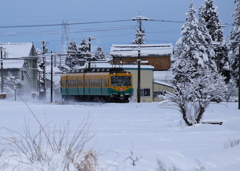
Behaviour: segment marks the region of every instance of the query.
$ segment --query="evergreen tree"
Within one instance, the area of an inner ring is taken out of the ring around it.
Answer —
[[[199,22],[206,26],[211,37],[213,42],[217,42],[220,43],[215,45],[214,50],[216,54],[215,60],[219,73],[221,73],[225,78],[225,82],[228,83],[230,78],[229,58],[228,57],[228,48],[226,44],[225,38],[223,34],[222,24],[219,18],[217,10],[217,7],[213,4],[214,0],[206,0],[204,5],[202,5],[199,9],[198,15],[199,17]]]
[[[78,48],[76,44],[76,43],[73,39],[69,44],[67,52],[68,52],[68,56],[66,57],[65,64],[67,66],[61,66],[60,69],[61,70],[64,72],[66,72],[70,71],[75,68],[75,70],[78,66],[82,66],[85,62],[87,59],[87,58],[91,57],[91,53],[89,51],[89,43],[84,39],[83,39],[79,46]]]
[[[176,79],[183,79],[186,75],[185,71],[187,70],[187,75],[189,76],[188,79],[190,79],[194,78],[200,73],[207,67],[211,68],[214,71],[216,71],[216,65],[214,61],[213,62],[215,54],[215,53],[212,46],[211,45],[212,40],[206,28],[203,24],[199,23],[195,16],[196,11],[194,5],[193,7],[193,2],[191,2],[189,11],[188,12],[186,21],[182,27],[182,33],[181,31],[182,36],[177,42],[177,48],[176,55],[175,55],[179,60],[176,61],[174,65],[173,71],[176,75]],[[186,67],[185,69],[187,63],[189,65],[188,70]],[[181,80],[184,81],[186,80]]]
[[[105,54],[102,49],[101,47],[98,47],[94,53],[94,58],[95,56],[96,60],[101,59],[105,59]]]
[[[196,123],[200,123],[202,117],[205,110],[213,99],[222,99],[226,88],[223,77],[218,74],[214,60],[215,53],[211,45],[212,39],[208,32],[207,28],[195,18],[196,11],[192,0],[190,4],[189,10],[187,14],[187,18],[182,28],[182,37],[178,40],[177,45],[177,49],[176,54],[177,59],[172,68],[174,78],[170,81],[176,93],[167,93],[166,98],[168,100],[175,104],[181,113],[183,118],[187,125],[191,126]]]
[[[230,50],[232,51],[233,55],[233,59],[230,60],[232,61],[231,63],[232,73],[231,73],[233,77],[236,81],[236,83],[239,87],[238,70],[239,62],[238,58],[239,52],[239,45],[238,45],[240,42],[240,0],[236,0],[233,2],[237,4],[236,5],[234,12],[232,16],[234,17],[233,27],[230,34]]]

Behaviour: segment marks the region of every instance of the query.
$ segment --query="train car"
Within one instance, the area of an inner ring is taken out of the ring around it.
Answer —
[[[61,77],[60,83],[61,87],[61,94],[64,99],[72,99],[78,101],[96,101],[119,102],[129,102],[129,98],[133,95],[132,80],[132,74],[123,70],[122,68],[109,68],[107,69],[87,69],[77,70],[73,72],[64,74]]]

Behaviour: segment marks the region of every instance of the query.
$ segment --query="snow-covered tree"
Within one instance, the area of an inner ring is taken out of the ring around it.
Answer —
[[[69,45],[68,48],[67,52],[72,55],[73,53],[74,55],[78,53],[78,49],[75,41],[73,40],[72,40]]]
[[[98,47],[96,51],[91,54],[90,49],[90,39],[89,42],[84,39],[83,39],[78,47],[76,43],[73,39],[70,43],[68,47],[68,55],[66,58],[65,62],[65,66],[60,66],[59,69],[64,72],[68,72],[81,66],[88,60],[92,60],[91,61],[105,58],[105,54],[102,49],[101,47]]]
[[[102,48],[100,47],[98,47],[94,53],[94,57],[98,60],[99,59],[105,59],[105,54]]]
[[[230,50],[232,51],[233,55],[233,59],[230,60],[234,61],[231,63],[232,73],[231,73],[235,80],[236,80],[236,83],[239,87],[238,72],[239,61],[238,58],[239,52],[240,34],[240,0],[235,0],[236,6],[233,15],[232,15],[234,19],[233,26],[233,27],[230,34]]]
[[[198,15],[199,17],[199,22],[204,25],[205,25],[208,30],[213,42],[213,43],[217,43],[214,48],[215,54],[216,52],[215,60],[219,73],[221,73],[225,78],[225,82],[228,83],[230,78],[230,71],[228,53],[228,48],[223,33],[222,24],[219,18],[218,12],[217,11],[217,7],[213,4],[215,0],[206,0],[204,5],[202,5],[199,9]]]
[[[72,70],[72,69],[82,65],[87,59],[87,58],[91,57],[91,53],[89,51],[89,44],[84,38],[78,47],[73,39],[69,44],[67,52],[68,52],[68,56],[66,57],[65,64],[67,66],[59,66],[60,70],[64,72]]]
[[[143,29],[136,29],[136,33],[135,36],[136,34],[135,38],[132,42],[132,44],[145,44],[145,35],[144,37],[145,33],[145,30]]]
[[[141,16],[138,16],[132,19],[133,20],[138,22],[138,28],[136,29],[135,38],[132,42],[132,44],[145,44],[145,30],[142,26],[142,21],[145,20],[145,21],[149,20],[149,19],[140,15]]]
[[[89,51],[89,43],[84,39],[82,39],[82,42],[81,42],[79,47],[78,50],[80,53],[85,53]]]
[[[193,2],[191,2],[189,10],[187,14],[186,13],[187,17],[186,21],[182,27],[182,33],[181,31],[182,37],[177,41],[176,46],[177,44],[177,49],[175,55],[178,59],[183,59],[185,60],[183,61],[179,60],[175,62],[175,66],[173,69],[176,75],[176,79],[181,80],[179,79],[183,79],[181,72],[181,70],[185,64],[186,60],[185,59],[188,59],[188,63],[189,67],[188,69],[188,73],[191,74],[190,79],[195,78],[197,74],[203,72],[203,70],[207,67],[211,68],[214,71],[216,71],[216,63],[214,62],[215,54],[213,47],[211,44],[212,40],[211,37],[208,32],[207,28],[201,23],[199,23],[195,16],[196,11],[194,5],[193,7]],[[186,74],[185,71],[184,69],[184,74]]]
[[[182,36],[177,42],[177,48],[176,55],[177,59],[175,63],[173,64],[172,69],[174,77],[170,81],[176,93],[168,93],[165,97],[168,101],[165,102],[170,101],[176,105],[178,109],[181,113],[183,118],[187,125],[191,126],[196,123],[200,123],[202,117],[205,110],[213,99],[217,100],[221,100],[224,95],[226,88],[223,77],[217,72],[216,64],[214,60],[215,53],[211,44],[212,40],[205,26],[195,18],[196,11],[192,1],[191,1],[189,10],[187,14],[187,19],[182,28]]]
[[[23,82],[19,79],[14,78],[16,77],[10,76],[6,76],[8,77],[4,77],[4,84],[3,91],[7,93],[9,97],[9,94],[11,97],[14,93],[14,86],[16,86],[18,90],[19,88],[21,91],[23,84]],[[0,79],[0,84],[2,85],[1,81]]]

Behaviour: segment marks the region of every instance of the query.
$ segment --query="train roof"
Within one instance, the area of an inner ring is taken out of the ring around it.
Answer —
[[[106,72],[115,73],[113,72],[121,73],[128,72],[126,71],[122,68],[92,68],[88,69],[84,68],[86,69],[76,69],[70,72],[67,73],[85,73],[100,72]]]

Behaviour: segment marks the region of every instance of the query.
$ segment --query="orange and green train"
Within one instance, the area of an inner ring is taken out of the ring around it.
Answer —
[[[61,89],[61,94],[63,99],[72,99],[78,101],[96,101],[119,102],[129,102],[129,98],[133,95],[132,80],[132,74],[123,70],[122,68],[105,68],[103,69],[85,69],[75,70],[74,72],[63,74],[60,81]]]

